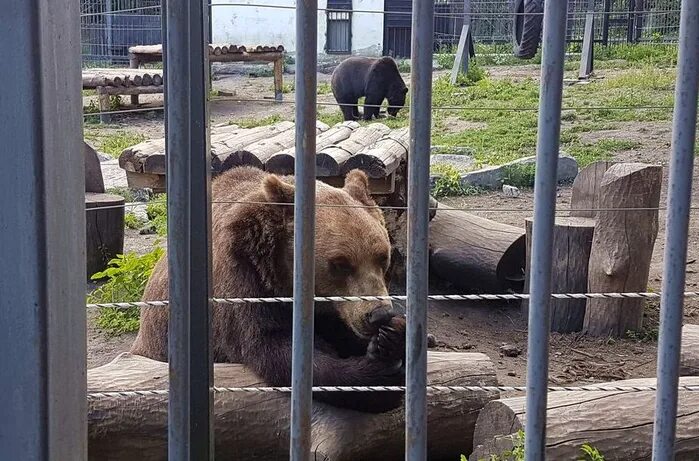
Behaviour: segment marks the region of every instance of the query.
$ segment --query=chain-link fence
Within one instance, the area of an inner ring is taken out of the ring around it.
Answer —
[[[83,65],[99,65],[122,64],[128,62],[128,47],[135,45],[152,44],[161,43],[161,0],[81,0],[81,46]]]

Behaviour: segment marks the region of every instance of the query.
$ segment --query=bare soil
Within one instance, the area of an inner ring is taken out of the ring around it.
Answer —
[[[478,351],[488,355],[496,364],[499,382],[505,385],[522,385],[526,379],[527,326],[517,303],[485,302],[480,303],[458,302],[434,302],[429,305],[429,331],[436,336],[438,350]],[[654,376],[656,365],[656,343],[652,333],[657,330],[658,302],[649,301],[646,310],[646,330],[649,334],[645,340],[623,339],[595,339],[577,335],[552,334],[550,352],[550,383],[556,385],[589,383],[611,380]],[[664,184],[661,197],[661,207],[666,206],[670,134],[670,123],[633,123],[619,124],[619,129],[583,134],[583,141],[592,143],[601,139],[627,139],[641,143],[637,149],[617,153],[614,160],[653,163],[664,167]],[[473,212],[497,221],[523,227],[525,218],[533,214],[533,191],[524,189],[518,198],[505,197],[499,192],[441,200],[447,205],[482,210]],[[293,104],[255,103],[216,100],[211,103],[212,123],[219,123],[233,119],[265,117],[277,113],[289,116],[293,114]],[[94,313],[90,312],[88,355],[89,368],[108,362],[119,352],[127,350],[134,336],[108,337],[93,326]],[[214,88],[235,93],[236,98],[260,98],[273,94],[271,78],[261,77],[228,76],[214,82]],[[141,115],[122,117],[113,129],[126,129],[143,132],[150,137],[163,136],[162,113],[150,119]],[[687,290],[696,290],[699,279],[696,261],[699,256],[699,228],[693,215],[689,232],[689,250],[687,268]],[[660,291],[665,232],[665,211],[661,210],[659,216],[660,225],[650,272],[649,289]],[[141,236],[136,231],[126,231],[125,251],[145,252],[150,250],[154,240],[152,236]],[[537,78],[538,69],[522,67],[495,70],[523,78]],[[571,188],[561,186],[557,198],[557,208],[562,215],[570,205]],[[687,299],[685,306],[685,322],[697,324],[698,300]],[[504,343],[521,349],[521,354],[515,357],[504,356],[499,350]],[[161,105],[160,95],[142,99]],[[332,95],[321,95],[318,101],[332,101]],[[329,76],[319,73],[319,82],[328,81]],[[293,94],[285,94],[286,101],[293,101]],[[693,204],[699,191],[693,190]],[[695,181],[699,179],[695,168]],[[286,82],[292,81],[285,75]]]

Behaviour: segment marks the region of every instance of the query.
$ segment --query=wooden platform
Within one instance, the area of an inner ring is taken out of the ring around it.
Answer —
[[[275,101],[282,101],[283,95],[283,57],[284,47],[280,45],[262,45],[248,46],[229,44],[209,44],[209,62],[270,62],[274,64],[274,71]],[[130,68],[135,69],[144,63],[162,62],[163,56],[162,44],[146,45],[133,46],[129,48]],[[132,98],[132,104],[138,104],[138,95],[134,94]]]
[[[355,121],[340,122],[332,127],[317,121],[317,144],[316,161],[318,178],[332,185],[341,185],[345,174],[351,169],[358,168],[366,172],[370,178],[372,194],[392,194],[395,189],[395,174],[399,167],[407,158],[409,136],[407,128],[392,130],[379,122],[362,127]],[[235,125],[213,127],[211,131],[211,156],[212,172],[216,174],[237,166],[248,165],[279,174],[293,174],[295,153],[294,144],[295,131],[293,122],[284,121],[275,124],[253,128],[241,128]],[[165,192],[166,155],[164,139],[154,139],[125,149],[119,157],[119,165],[126,171],[129,186],[133,188],[151,188],[158,192]]]
[[[129,95],[136,98],[141,94],[158,94],[164,92],[163,79],[163,73],[159,70],[144,70],[109,68],[90,68],[82,71],[82,89],[96,89],[99,99],[100,119],[102,123],[109,123],[111,116],[103,112],[110,112],[110,95]]]

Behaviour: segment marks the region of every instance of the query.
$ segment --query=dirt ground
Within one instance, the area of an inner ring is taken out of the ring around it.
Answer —
[[[504,385],[521,385],[525,384],[527,345],[526,319],[522,318],[518,304],[491,302],[474,303],[462,302],[434,302],[429,307],[429,331],[435,335],[438,342],[437,349],[482,352],[495,362],[500,383]],[[592,383],[612,380],[654,376],[656,365],[656,341],[652,338],[644,340],[620,339],[594,339],[575,334],[565,335],[553,334],[551,338],[550,381],[553,385]],[[667,168],[669,160],[670,123],[633,123],[619,124],[619,129],[586,133],[583,139],[589,142],[612,138],[633,140],[642,144],[639,148],[618,153],[615,160],[645,162],[661,165],[664,169],[664,181],[660,205],[665,208],[667,193]],[[505,197],[499,192],[442,200],[447,205],[480,209],[505,209],[509,211],[475,213],[503,223],[523,227],[525,218],[533,214],[533,192],[524,189],[518,198]],[[293,114],[293,105],[262,102],[255,104],[218,100],[211,103],[212,123],[220,123],[233,119],[263,117],[278,113],[288,116]],[[106,363],[118,353],[127,350],[134,336],[109,337],[98,331],[91,320],[88,335],[89,368]],[[233,92],[237,98],[260,98],[273,95],[271,78],[250,78],[242,76],[226,76],[214,82],[214,89]],[[161,112],[151,118],[137,115],[122,118],[114,129],[140,131],[151,137],[163,136]],[[696,261],[699,256],[699,228],[693,213],[689,233],[689,250],[687,266],[687,290],[696,290],[699,279]],[[660,291],[665,232],[665,211],[661,210],[659,216],[659,231],[650,272],[649,289]],[[149,251],[154,239],[127,230],[125,251]],[[646,331],[657,331],[658,301],[650,301],[646,309]],[[699,302],[689,298],[685,305],[685,323],[698,323]],[[570,205],[571,188],[561,186],[557,198],[557,208],[562,216]],[[538,69],[534,66],[516,67],[517,76],[537,78]],[[517,357],[504,356],[499,350],[503,344],[513,345],[522,351]],[[319,101],[332,101],[332,95],[319,95]],[[319,74],[319,82],[328,82],[329,75]],[[284,95],[287,102],[293,102],[293,93]],[[696,188],[693,192],[693,205],[698,193]],[[496,67],[498,73],[508,70]],[[694,179],[699,179],[695,168]],[[286,82],[292,77],[285,75]],[[160,104],[154,95],[155,104]]]

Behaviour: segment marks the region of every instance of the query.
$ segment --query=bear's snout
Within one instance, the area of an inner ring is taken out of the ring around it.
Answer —
[[[383,304],[375,307],[371,312],[367,314],[368,318],[368,323],[373,327],[378,328],[389,323],[390,321],[396,314],[391,305],[383,305]]]

